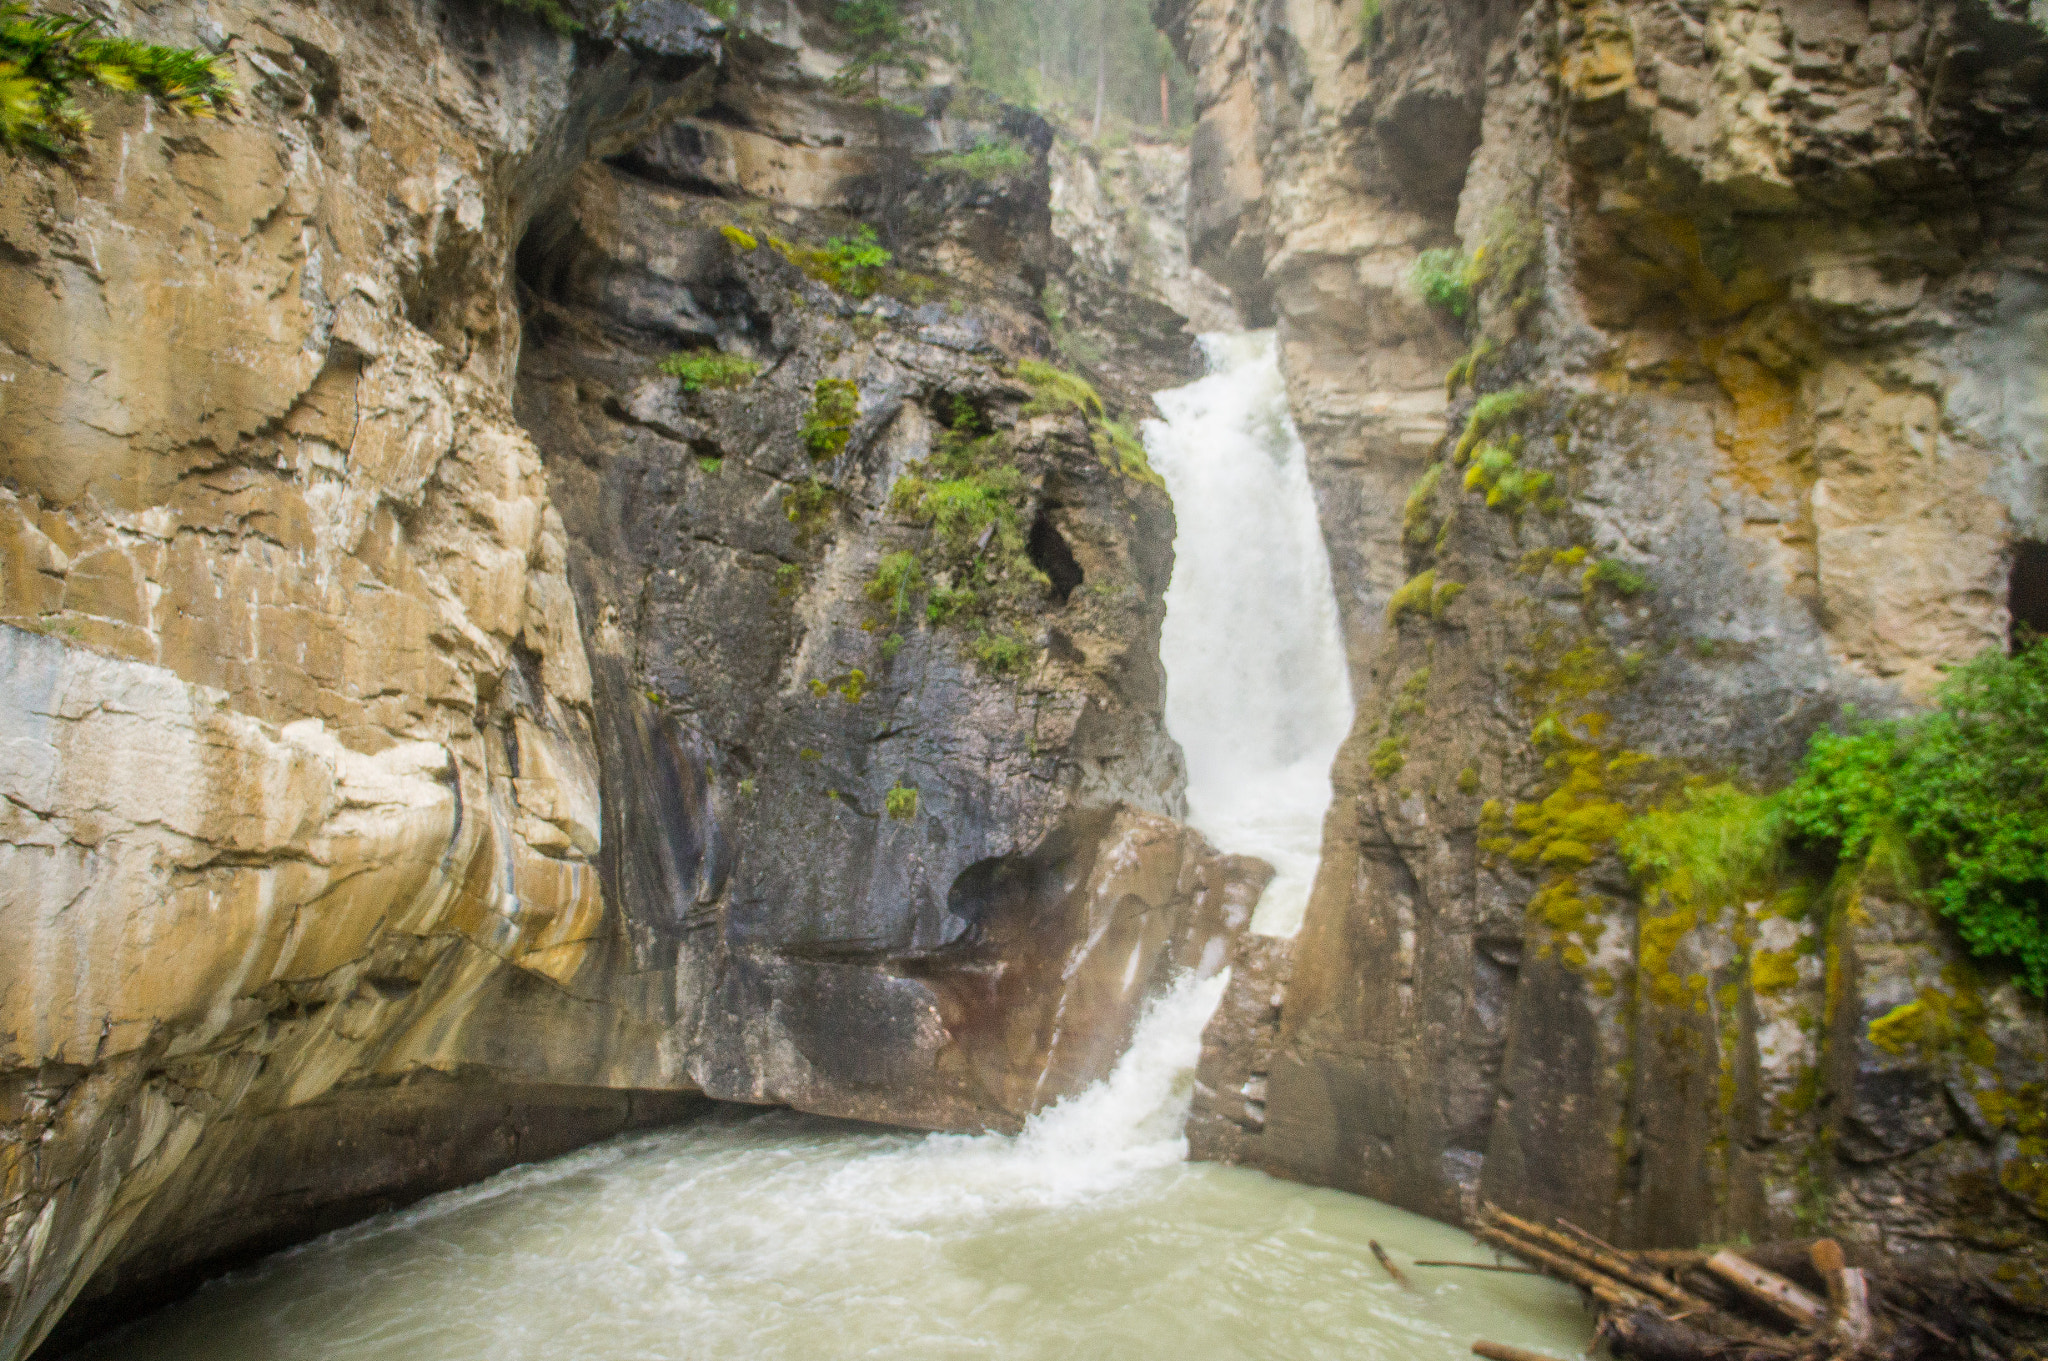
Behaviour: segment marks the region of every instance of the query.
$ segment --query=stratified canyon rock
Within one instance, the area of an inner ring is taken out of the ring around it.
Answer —
[[[1260,878],[1182,829],[1180,755],[1161,727],[1157,636],[1173,532],[1168,499],[1108,429],[1122,394],[1192,376],[1183,323],[1160,302],[1108,290],[1090,306],[1142,322],[1103,353],[1110,410],[1020,380],[1019,361],[1056,359],[1039,301],[1065,250],[1051,235],[1045,125],[995,104],[906,112],[832,94],[827,6],[766,6],[744,34],[674,0],[652,0],[570,39],[496,4],[230,3],[119,11],[136,35],[220,52],[242,91],[239,114],[205,123],[106,97],[75,163],[8,159],[0,202],[0,1137],[0,1356],[29,1351],[82,1295],[71,1331],[103,1325],[225,1263],[517,1162],[686,1113],[703,1094],[935,1128],[1004,1128],[1107,1071],[1148,992],[1176,968],[1219,968]],[[882,555],[920,553],[936,531],[890,500],[892,485],[965,421],[1003,457],[1023,540],[999,640],[925,618],[926,588],[894,601],[869,590]],[[658,362],[714,343],[761,365],[743,389],[689,394]],[[868,223],[898,260],[878,281],[830,272],[828,240]],[[983,182],[933,161],[990,136],[1016,140],[1026,168]],[[855,385],[856,415],[823,459],[808,434],[827,378]]]
[[[1189,226],[1196,261],[1281,332],[1283,361],[1316,480],[1361,698],[1358,725],[1338,764],[1323,867],[1267,1053],[1239,1007],[1221,1012],[1196,1111],[1237,1121],[1219,1153],[1457,1220],[1483,1199],[1547,1220],[1558,1213],[1622,1244],[1677,1244],[1830,1226],[1866,1252],[1928,1253],[1975,1272],[2019,1303],[2048,1301],[2041,1115],[2048,1047],[2041,1006],[1998,971],[1968,963],[1949,928],[1876,871],[1828,884],[1786,867],[1773,894],[1735,897],[1679,871],[1634,880],[1614,849],[1627,818],[1719,781],[1765,790],[1784,782],[1813,732],[1854,704],[1865,717],[1910,712],[1950,666],[2040,621],[2048,369],[2048,43],[2036,8],[1978,1],[1910,6],[1837,2],[1448,4],[1159,0],[1154,10],[1199,76]],[[1474,286],[1470,314],[1423,298],[1413,271],[1431,248],[1441,274]],[[1246,1080],[1264,1065],[1264,1111],[1251,1114]]]

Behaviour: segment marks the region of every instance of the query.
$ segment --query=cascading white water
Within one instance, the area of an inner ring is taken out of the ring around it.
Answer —
[[[1291,419],[1272,331],[1202,337],[1211,372],[1193,385],[1156,395],[1164,421],[1147,423],[1145,435],[1151,461],[1169,484],[1179,525],[1161,649],[1168,678],[1166,724],[1187,755],[1190,821],[1222,850],[1262,857],[1277,870],[1253,918],[1255,931],[1292,936],[1301,922],[1320,857],[1322,821],[1331,797],[1329,769],[1352,720],[1351,694],[1330,569],[1301,441]]]
[[[767,1361],[871,1357],[1067,1361],[1071,1358],[1453,1361],[1479,1336],[1568,1357],[1586,1344],[1587,1320],[1565,1290],[1537,1277],[1456,1272],[1395,1286],[1369,1255],[1375,1238],[1397,1256],[1477,1257],[1482,1250],[1463,1233],[1352,1195],[1282,1183],[1247,1170],[1185,1163],[1184,1125],[1202,1033],[1229,977],[1183,978],[1150,1006],[1111,1078],[1035,1116],[1018,1136],[916,1136],[780,1113],[719,1116],[683,1130],[630,1138],[433,1199],[274,1257],[87,1351],[106,1361],[475,1361],[674,1361],[742,1356]],[[1326,556],[1269,335],[1207,337],[1212,376],[1159,398],[1166,420],[1147,429],[1152,456],[1175,494],[1181,527],[1166,627],[1169,725],[1188,752],[1195,824],[1225,849],[1264,856],[1279,869],[1254,925],[1284,935],[1297,925],[1317,860],[1330,761],[1351,708]]]

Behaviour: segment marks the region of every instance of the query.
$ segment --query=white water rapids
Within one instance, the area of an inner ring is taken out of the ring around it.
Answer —
[[[1265,858],[1277,871],[1254,916],[1254,930],[1291,937],[1301,923],[1320,856],[1323,817],[1331,798],[1330,767],[1352,721],[1353,707],[1330,570],[1303,448],[1292,421],[1272,331],[1203,336],[1211,373],[1190,386],[1156,395],[1164,420],[1146,426],[1147,451],[1173,496],[1179,528],[1160,651],[1168,676],[1166,724],[1187,755],[1190,822],[1222,850]]]
[[[1394,1284],[1368,1251],[1375,1238],[1397,1259],[1491,1260],[1465,1233],[1347,1194],[1284,1183],[1248,1170],[1185,1162],[1184,1124],[1202,1032],[1228,977],[1182,981],[1150,1007],[1111,1078],[1033,1118],[1020,1136],[920,1136],[778,1112],[730,1112],[682,1129],[627,1138],[422,1202],[273,1257],[87,1349],[103,1361],[829,1361],[845,1358],[1131,1361],[1455,1361],[1479,1336],[1568,1358],[1585,1347],[1589,1322],[1569,1292],[1539,1277],[1410,1267],[1413,1289]],[[1350,712],[1328,572],[1299,444],[1288,422],[1269,336],[1209,338],[1212,377],[1159,399],[1168,421],[1147,434],[1178,503],[1181,531],[1167,630],[1171,726],[1188,749],[1196,824],[1227,849],[1264,855],[1282,870],[1259,912],[1264,930],[1291,931],[1313,875],[1330,756]]]

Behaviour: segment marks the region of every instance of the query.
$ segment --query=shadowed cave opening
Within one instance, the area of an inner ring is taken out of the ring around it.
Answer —
[[[1030,559],[1051,581],[1053,600],[1062,605],[1066,604],[1074,591],[1084,581],[1084,573],[1066,539],[1052,523],[1048,515],[1042,511],[1034,521],[1030,534],[1027,549]]]
[[[2016,544],[2009,580],[2010,650],[2016,652],[2027,643],[2048,635],[2048,542],[2021,541]]]

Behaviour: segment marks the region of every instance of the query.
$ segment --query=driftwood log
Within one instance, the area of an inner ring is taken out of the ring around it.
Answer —
[[[1964,1356],[2026,1361],[2046,1355],[2004,1335],[1982,1310],[1961,1320],[1955,1306],[1940,1312],[1927,1285],[1883,1267],[1874,1273],[1849,1266],[1841,1246],[1831,1239],[1714,1250],[1625,1251],[1562,1219],[1548,1226],[1485,1205],[1472,1231],[1483,1241],[1520,1259],[1539,1272],[1578,1287],[1601,1309],[1599,1332],[1615,1356],[1634,1361],[1947,1361]],[[1474,1353],[1504,1361],[1517,1361],[1528,1354],[1491,1342],[1474,1344]],[[1925,1316],[1939,1311],[1945,1327]]]

